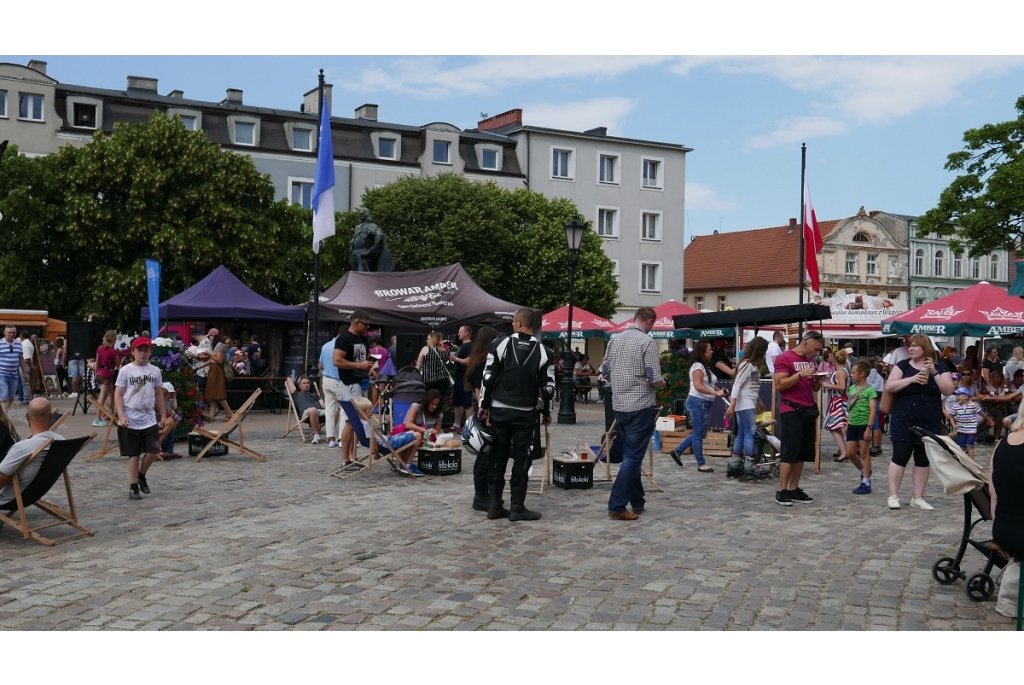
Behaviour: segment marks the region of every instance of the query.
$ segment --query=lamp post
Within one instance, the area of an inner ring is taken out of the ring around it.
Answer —
[[[564,226],[569,254],[569,288],[567,342],[568,348],[571,352],[572,346],[573,318],[575,275],[579,260],[579,252],[583,236],[587,228],[587,224],[581,220],[578,214],[574,214],[573,218]],[[574,380],[572,370],[567,368],[563,376],[560,407],[557,419],[557,424],[576,424],[576,415],[574,403]],[[572,356],[568,358],[571,363]]]

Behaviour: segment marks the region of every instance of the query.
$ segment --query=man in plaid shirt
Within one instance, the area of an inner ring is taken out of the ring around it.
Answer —
[[[641,464],[654,430],[660,410],[656,403],[656,390],[665,386],[656,342],[649,335],[656,318],[654,310],[648,306],[637,309],[632,325],[611,340],[604,358],[609,369],[614,411],[618,429],[625,437],[622,463],[611,491],[608,507],[610,517],[619,520],[636,520],[645,507],[645,495],[641,480]],[[626,509],[627,503],[632,507],[632,513]]]

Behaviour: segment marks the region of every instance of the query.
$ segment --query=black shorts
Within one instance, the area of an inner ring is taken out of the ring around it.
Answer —
[[[782,463],[794,464],[800,462],[813,462],[815,458],[816,436],[816,427],[819,417],[804,417],[795,411],[780,413],[779,422],[779,437],[781,444],[780,459]]]
[[[922,467],[930,467],[930,465],[924,444],[916,444],[909,442],[892,442],[892,463],[905,468],[909,463],[911,457],[913,457],[915,466]]]
[[[471,407],[473,403],[473,390],[465,390],[464,379],[460,378],[456,378],[452,389],[453,403],[453,407],[460,407],[467,409]]]
[[[139,456],[146,453],[160,453],[159,434],[159,427],[155,425],[139,430],[118,426],[118,440],[120,451],[120,455],[128,457]]]
[[[847,429],[846,438],[846,442],[857,442],[867,440],[866,434],[868,430],[868,425],[855,425],[849,424]]]

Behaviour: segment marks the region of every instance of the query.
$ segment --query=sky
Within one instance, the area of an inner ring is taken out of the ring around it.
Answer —
[[[481,22],[453,11],[441,17],[424,14],[422,31],[398,21],[407,32],[394,42],[363,34],[353,41],[327,41],[325,48],[344,45],[346,55],[293,56],[289,54],[238,56],[250,52],[309,52],[312,44],[307,36],[285,38],[261,23],[248,34],[206,33],[172,18],[166,32],[151,36],[128,31],[119,47],[127,51],[198,53],[221,51],[224,55],[131,55],[35,54],[0,55],[2,61],[25,63],[32,58],[48,61],[48,74],[62,83],[124,89],[128,74],[158,78],[160,94],[179,88],[190,99],[221,101],[227,88],[243,89],[246,104],[295,110],[322,70],[334,88],[334,115],[349,116],[362,103],[378,104],[379,120],[416,126],[440,120],[464,128],[475,127],[480,117],[522,107],[524,123],[579,131],[605,125],[611,135],[688,145],[685,224],[688,236],[782,225],[800,213],[800,145],[806,142],[809,185],[819,221],[854,216],[861,207],[917,216],[932,207],[955,175],[943,169],[947,155],[960,149],[965,130],[1016,118],[1015,102],[1024,92],[1024,56],[935,56],[879,54],[895,46],[906,52],[934,53],[934,45],[984,53],[995,46],[940,40],[943,30],[955,35],[961,18],[957,10],[931,26],[915,15],[892,15],[893,4],[867,2],[864,9],[887,10],[890,23],[875,23],[873,13],[844,28],[805,19],[817,42],[792,41],[802,28],[779,15],[747,16],[742,26],[723,28],[728,14],[696,16],[720,30],[695,31],[674,5],[654,3],[667,21],[650,25],[650,15],[578,19],[580,43],[553,42],[586,53],[607,45],[620,52],[677,46],[700,56],[372,55],[392,43],[426,54],[447,43],[432,37],[435,26],[471,35]],[[96,46],[73,26],[41,46],[75,52]],[[498,26],[495,35],[518,35],[522,17],[492,12],[482,22]],[[547,28],[540,26],[521,35],[523,53],[550,47]],[[621,24],[621,42],[581,38]],[[781,46],[804,47],[818,55],[770,55]],[[1024,11],[1003,6],[1003,16],[1011,22]],[[130,29],[115,22],[99,30]],[[738,3],[749,12],[762,5]],[[863,55],[828,56],[839,51]]]

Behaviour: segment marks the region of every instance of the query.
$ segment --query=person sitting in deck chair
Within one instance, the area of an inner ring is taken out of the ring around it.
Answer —
[[[49,430],[51,415],[51,405],[47,398],[35,398],[29,404],[27,415],[31,436],[14,444],[0,463],[0,508],[11,503],[16,499],[12,481],[12,476],[25,461],[44,443],[50,438],[63,441],[64,437]],[[29,464],[19,475],[20,488],[24,491],[36,476],[43,462],[46,452],[44,451]]]
[[[300,421],[308,419],[313,433],[312,444],[320,443],[320,422],[325,419],[325,404],[318,394],[311,392],[311,385],[308,376],[301,376],[298,381],[298,388],[292,395]]]
[[[421,436],[416,432],[408,430],[394,434],[386,438],[387,444],[383,444],[383,437],[379,432],[375,434],[368,421],[372,420],[374,406],[372,402],[366,398],[357,398],[352,401],[353,406],[361,418],[365,435],[370,436],[370,450],[376,455],[381,447],[385,447],[396,452],[412,442],[417,442],[417,449],[420,444]],[[406,473],[418,477],[425,475],[413,462],[416,450],[408,449],[402,458]]]

